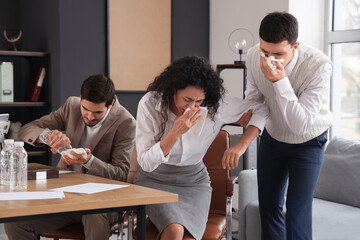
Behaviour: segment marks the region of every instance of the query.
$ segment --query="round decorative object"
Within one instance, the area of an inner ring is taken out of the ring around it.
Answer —
[[[231,32],[228,39],[228,44],[231,51],[235,53],[240,55],[240,61],[234,61],[235,64],[246,64],[244,63],[246,62],[241,60],[242,54],[246,53],[248,49],[252,47],[254,44],[254,38],[251,32],[248,30],[244,28],[238,28]]]

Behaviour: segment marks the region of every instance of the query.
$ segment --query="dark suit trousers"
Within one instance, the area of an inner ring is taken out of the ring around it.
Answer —
[[[307,142],[300,144],[289,144],[278,141],[271,137],[265,128],[261,137],[257,166],[259,203],[261,220],[262,238],[264,240],[274,239],[275,240],[293,240],[312,239],[312,204],[315,186],[318,179],[323,159],[325,144],[327,140],[327,131],[321,135]],[[287,183],[288,183],[286,198],[286,224],[282,213],[285,199],[285,194]]]

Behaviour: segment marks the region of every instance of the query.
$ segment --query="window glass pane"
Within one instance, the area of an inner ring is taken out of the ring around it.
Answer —
[[[333,64],[334,72],[333,96],[334,116],[334,127],[338,127],[336,135],[340,135],[349,138],[360,140],[360,42],[353,43],[348,43],[334,44],[333,53],[334,60]]]
[[[334,24],[333,22],[334,27],[333,31],[343,30],[360,29],[360,0],[334,0]]]

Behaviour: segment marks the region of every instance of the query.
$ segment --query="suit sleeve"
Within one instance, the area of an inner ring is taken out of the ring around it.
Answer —
[[[23,141],[33,146],[39,147],[44,145],[36,141],[39,136],[45,128],[48,128],[52,130],[55,129],[62,131],[65,127],[65,121],[64,117],[70,103],[70,99],[68,99],[60,108],[53,112],[29,123],[24,125],[19,131],[19,138]]]

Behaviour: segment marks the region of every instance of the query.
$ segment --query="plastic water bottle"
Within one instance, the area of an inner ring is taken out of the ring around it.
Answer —
[[[5,185],[9,185],[10,183],[10,162],[13,156],[12,150],[13,151],[14,140],[12,139],[5,139],[4,142],[4,146],[2,150],[1,151],[1,159],[0,163],[1,167],[1,184]]]
[[[10,166],[10,190],[26,190],[27,188],[27,170],[28,158],[27,153],[24,148],[24,142],[20,141],[15,141],[14,144],[13,153],[13,157]]]
[[[39,138],[42,142],[51,147],[50,144],[50,137],[52,132],[53,131],[47,128],[45,128],[43,132],[39,135]],[[73,146],[69,145],[68,146],[60,148],[56,148],[56,151],[60,154],[65,151],[73,148],[71,147]]]

